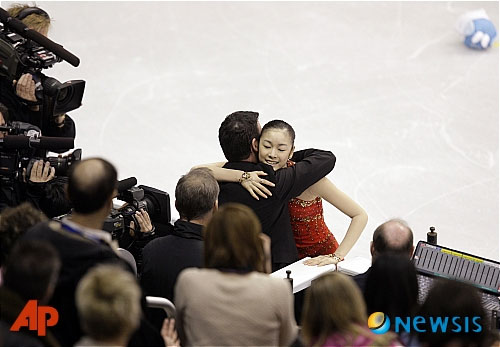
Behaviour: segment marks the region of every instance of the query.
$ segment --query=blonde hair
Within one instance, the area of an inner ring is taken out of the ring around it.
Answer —
[[[127,272],[122,268],[116,265],[111,265],[105,264],[97,266],[92,269],[82,278],[77,287],[76,294],[76,304],[77,306],[82,328],[91,338],[102,341],[110,340],[125,336],[128,338],[136,329],[139,324],[141,313],[141,309],[140,302],[141,292],[136,280],[132,274]]]
[[[34,30],[38,32],[48,31],[49,27],[50,27],[51,19],[47,16],[41,14],[33,13],[21,20],[28,28]],[[32,5],[20,4],[14,4],[7,10],[10,16],[15,18],[22,10],[33,7],[36,7],[36,5],[30,6]]]
[[[313,281],[306,293],[304,308],[302,319],[302,331],[306,345],[322,346],[330,334],[339,333],[344,336],[348,345],[353,343],[355,338],[360,335],[372,338],[372,346],[387,345],[395,338],[394,334],[390,333],[382,335],[376,335],[361,327],[367,326],[367,319],[366,306],[361,291],[352,279],[345,275],[337,272],[330,272]]]
[[[237,203],[228,203],[221,207],[214,215],[206,227],[204,238],[204,253],[205,267],[210,268],[226,268],[265,272],[265,255],[262,241],[259,235],[261,234],[261,224],[255,213],[247,206]]]

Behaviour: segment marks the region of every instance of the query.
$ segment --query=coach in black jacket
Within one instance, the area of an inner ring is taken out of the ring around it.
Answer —
[[[228,182],[220,183],[219,205],[229,202],[238,202],[251,207],[260,219],[263,232],[271,237],[272,270],[275,271],[298,260],[298,255],[291,227],[288,205],[290,199],[299,195],[306,189],[331,172],[335,164],[336,159],[332,152],[313,149],[309,149],[296,152],[292,159],[297,164],[291,167],[274,171],[272,167],[266,164],[258,162],[258,139],[262,128],[258,120],[259,113],[244,111],[238,111],[227,116],[219,128],[219,140],[221,147],[228,162],[223,168],[241,170],[244,179],[244,173],[252,171],[263,171],[267,173],[266,179],[274,183],[276,187],[268,187],[273,195],[265,199],[256,200],[238,183]]]

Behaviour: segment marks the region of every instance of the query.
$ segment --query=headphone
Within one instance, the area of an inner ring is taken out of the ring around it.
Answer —
[[[50,16],[43,10],[37,7],[29,7],[20,11],[15,18],[19,20],[22,20],[28,16],[32,14],[37,14],[45,17],[50,20]]]

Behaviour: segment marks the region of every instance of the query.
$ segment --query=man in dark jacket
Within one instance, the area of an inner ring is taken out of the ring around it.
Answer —
[[[258,119],[259,113],[246,111],[238,111],[227,116],[219,128],[219,141],[225,156],[228,161],[223,168],[241,170],[242,176],[240,181],[248,179],[248,171],[263,171],[267,173],[266,180],[270,181],[276,185],[272,187],[268,187],[272,194],[266,199],[255,200],[239,183],[227,182],[220,184],[219,203],[236,202],[244,204],[252,208],[259,218],[262,225],[263,232],[271,237],[272,270],[275,271],[298,260],[298,255],[291,226],[288,205],[290,199],[299,195],[310,186],[331,172],[335,164],[336,159],[332,152],[314,149],[309,149],[296,152],[292,159],[296,164],[295,166],[274,171],[270,165],[258,162],[258,140],[261,130]]]
[[[411,258],[414,250],[413,241],[413,233],[411,229],[405,221],[400,219],[391,219],[378,226],[375,230],[373,236],[373,240],[370,244],[370,252],[372,256],[372,265],[378,256],[389,253],[405,255]],[[367,279],[371,270],[371,266],[366,272],[357,275],[353,277],[354,280],[358,285],[360,289],[364,294]]]
[[[141,279],[141,284],[146,295],[164,297],[174,302],[174,289],[177,278],[181,271],[190,267],[201,267],[203,263],[203,238],[202,229],[209,221],[217,208],[217,200],[219,192],[219,187],[210,170],[205,168],[196,168],[180,178],[177,184],[175,194],[175,205],[181,218],[175,222],[172,235],[161,237],[150,242],[143,250],[143,271]],[[149,310],[150,319],[154,325],[160,328],[165,316],[161,310]]]
[[[49,304],[57,309],[59,313],[59,323],[53,327],[53,333],[63,346],[73,346],[83,334],[75,303],[75,290],[80,279],[93,267],[99,264],[108,263],[117,264],[132,272],[130,266],[116,254],[117,243],[112,240],[110,233],[101,230],[104,221],[110,211],[113,199],[117,194],[117,172],[113,165],[104,159],[96,158],[90,158],[79,162],[71,167],[68,178],[67,194],[74,208],[70,217],[62,219],[61,223],[54,221],[45,222],[35,225],[24,235],[24,239],[42,239],[47,241],[58,250],[62,265],[58,281],[52,299]],[[149,345],[157,345],[164,344],[161,337],[148,322],[141,321],[141,326],[132,337],[130,344]]]

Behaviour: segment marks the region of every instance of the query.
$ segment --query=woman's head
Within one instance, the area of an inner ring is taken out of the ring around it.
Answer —
[[[293,128],[287,123],[281,120],[274,120],[267,123],[262,129],[259,144],[259,161],[272,166],[274,170],[286,167],[287,160],[291,158],[294,148],[295,133]]]
[[[9,15],[22,21],[28,28],[36,31],[45,36],[47,36],[50,25],[51,20],[48,14],[43,10],[37,7],[26,5],[16,4],[11,7],[8,10]]]
[[[130,335],[136,330],[140,323],[141,311],[141,290],[134,276],[129,272],[117,265],[111,264],[103,264],[90,269],[77,285],[75,296],[78,312],[83,330],[94,340],[115,342],[119,339],[127,342]]]
[[[263,245],[260,237],[261,231],[261,224],[254,212],[248,207],[244,205],[236,203],[228,203],[223,206],[215,213],[205,229],[204,240],[204,251],[205,267],[210,268],[225,268],[265,272],[265,255]]]
[[[423,326],[427,328],[418,334],[418,338],[421,346],[492,346],[494,342],[489,339],[495,339],[490,330],[490,317],[487,316],[482,304],[481,294],[479,290],[471,285],[466,283],[448,279],[437,279],[434,282],[424,302],[418,312],[418,315],[424,317],[426,322],[430,322],[430,317],[459,317],[459,322],[464,322],[466,316],[472,321],[473,317],[478,317],[473,320],[482,327],[479,332],[475,324],[471,324],[471,330],[463,329],[460,331],[448,330],[443,332],[442,330],[434,331],[428,323]]]
[[[367,321],[366,309],[361,292],[358,287],[352,279],[345,275],[337,272],[330,272],[313,281],[306,293],[304,309],[302,319],[302,329],[307,345],[310,345],[316,341],[320,346],[326,337],[336,332],[343,333],[352,333],[356,331],[355,327],[361,325],[366,325]]]

